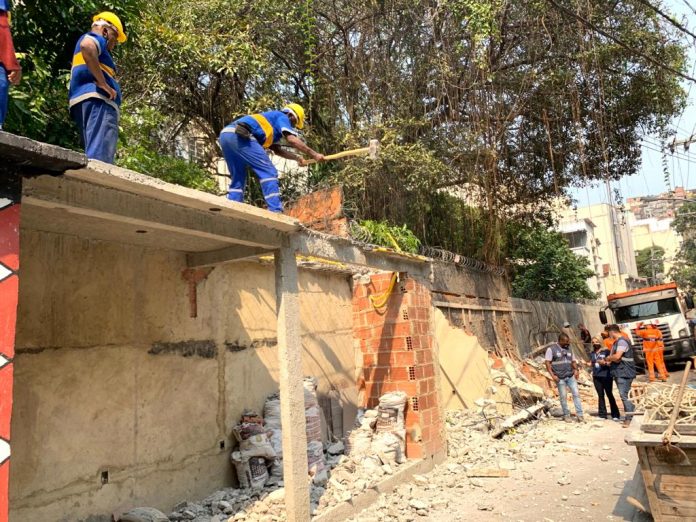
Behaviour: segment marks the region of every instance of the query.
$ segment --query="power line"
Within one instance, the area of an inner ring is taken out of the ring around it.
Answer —
[[[686,80],[696,83],[696,78],[688,75],[632,47],[619,38],[614,36],[600,28],[596,25],[585,18],[560,5],[554,0],[547,0],[547,2],[554,6],[559,11],[567,16],[571,17],[597,33],[609,39],[624,49],[641,57],[645,60]]]

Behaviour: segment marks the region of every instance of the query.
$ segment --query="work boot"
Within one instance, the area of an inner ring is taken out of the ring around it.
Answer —
[[[569,415],[565,415],[564,417],[563,415],[563,421],[568,423],[572,422],[572,420]]]
[[[579,423],[585,423],[585,421],[584,416],[578,416],[576,420]]]

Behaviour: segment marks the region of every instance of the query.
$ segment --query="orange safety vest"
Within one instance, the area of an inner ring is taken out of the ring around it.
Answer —
[[[636,329],[636,333],[643,339],[643,351],[654,351],[664,349],[664,344],[662,335],[659,329],[654,326],[650,325],[649,326]]]

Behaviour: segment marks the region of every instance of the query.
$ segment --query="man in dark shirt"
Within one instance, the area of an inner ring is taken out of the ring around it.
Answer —
[[[561,405],[563,412],[563,416],[566,423],[571,421],[566,397],[568,388],[571,391],[576,412],[578,422],[584,422],[583,412],[579,393],[577,380],[579,373],[577,362],[570,348],[570,339],[567,334],[561,333],[558,339],[558,343],[549,347],[546,352],[545,357],[545,362],[547,370],[552,376],[557,385]]]
[[[615,324],[608,326],[607,330],[610,336],[614,341],[610,355],[606,357],[605,362],[610,364],[612,375],[617,384],[617,387],[624,407],[625,417],[623,426],[628,428],[635,408],[634,404],[630,401],[629,396],[631,385],[636,376],[636,372],[633,354],[633,348],[630,341],[623,335],[619,326]]]

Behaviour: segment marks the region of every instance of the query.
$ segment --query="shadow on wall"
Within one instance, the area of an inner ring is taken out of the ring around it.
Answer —
[[[200,498],[234,482],[228,455],[232,445],[230,431],[246,407],[262,412],[265,397],[277,389],[278,374],[273,266],[245,263],[217,267],[198,287],[198,318],[190,318],[186,283],[181,278],[184,254],[33,231],[22,231],[23,278],[20,291],[13,423],[13,457],[10,485],[11,519],[15,522],[42,520],[110,520],[112,510],[147,504],[167,512],[181,500]],[[302,313],[305,372],[318,377],[323,391],[340,388],[346,401],[355,400],[351,289],[345,277],[301,272]],[[324,322],[323,315],[332,315],[334,322]]]

